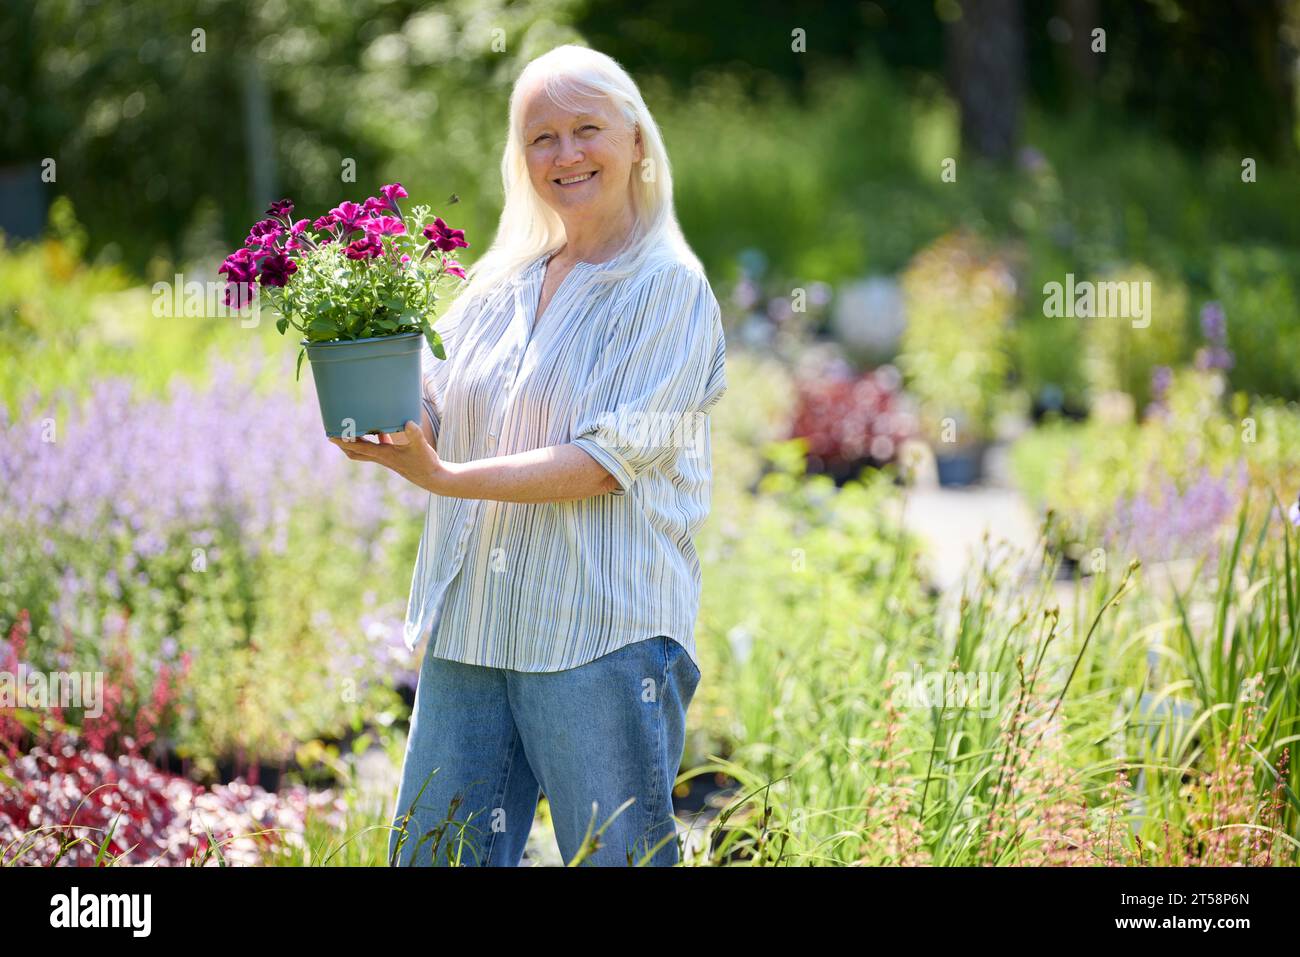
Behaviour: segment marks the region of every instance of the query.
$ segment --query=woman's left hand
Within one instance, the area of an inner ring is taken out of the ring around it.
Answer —
[[[329,441],[340,447],[350,460],[375,462],[392,470],[416,486],[431,492],[436,490],[438,481],[445,469],[436,451],[426,440],[423,432],[416,422],[408,420],[402,433],[378,433],[375,443],[360,437],[350,442],[336,437],[329,437]]]

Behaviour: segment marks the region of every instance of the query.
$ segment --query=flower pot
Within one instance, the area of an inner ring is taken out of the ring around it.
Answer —
[[[950,451],[936,453],[936,463],[939,485],[948,487],[972,485],[980,481],[983,476],[983,462],[985,450],[985,444],[977,444]]]
[[[407,420],[421,421],[421,332],[417,330],[395,335],[325,343],[302,342],[311,365],[322,420],[328,437],[343,437],[346,431],[355,436],[371,433],[393,433],[402,431]]]

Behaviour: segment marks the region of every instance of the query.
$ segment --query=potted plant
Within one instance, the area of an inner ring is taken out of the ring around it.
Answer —
[[[299,376],[304,355],[310,360],[323,422],[327,436],[351,438],[361,434],[401,432],[407,420],[420,421],[420,336],[424,336],[436,358],[447,358],[432,321],[446,279],[464,281],[464,268],[449,254],[468,245],[462,230],[451,228],[425,206],[415,206],[404,216],[398,200],[409,196],[400,183],[393,183],[362,203],[344,202],[313,221],[292,219],[294,205],[288,198],[271,204],[264,219],[254,224],[242,248],[228,256],[218,272],[227,275],[226,304],[241,309],[264,291],[278,314],[276,329],[284,335],[291,326],[303,335],[295,375]]]
[[[1008,369],[1007,339],[1015,304],[1015,281],[1007,263],[981,249],[974,239],[960,233],[943,237],[917,255],[901,278],[907,318],[898,363],[905,372],[907,386],[920,406],[924,432],[934,448],[940,485],[965,485],[980,480],[984,453],[992,435],[995,403]]]

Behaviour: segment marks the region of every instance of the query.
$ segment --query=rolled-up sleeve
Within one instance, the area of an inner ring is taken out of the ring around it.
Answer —
[[[611,314],[615,326],[583,392],[571,439],[612,475],[619,485],[611,494],[624,495],[639,475],[693,442],[696,431],[726,390],[725,345],[719,306],[706,278],[690,267],[676,263],[660,269],[638,284]]]

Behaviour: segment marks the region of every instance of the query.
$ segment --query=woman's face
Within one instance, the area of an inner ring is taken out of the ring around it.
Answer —
[[[607,97],[582,97],[573,105],[577,112],[557,105],[540,89],[526,101],[523,124],[523,144],[532,186],[547,204],[563,219],[567,228],[618,216],[631,202],[630,183],[634,165],[641,163],[643,154],[638,132]]]

